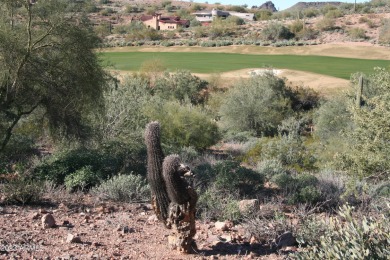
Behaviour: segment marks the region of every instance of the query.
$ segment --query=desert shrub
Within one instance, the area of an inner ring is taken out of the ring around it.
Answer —
[[[354,28],[349,29],[348,32],[349,37],[353,39],[366,39],[367,37],[365,33],[365,30],[361,28],[354,27]]]
[[[328,4],[324,6],[320,9],[320,10],[323,15],[327,14],[328,12],[333,10],[337,10],[337,7],[333,5],[329,4]]]
[[[281,173],[286,173],[286,170],[283,165],[279,160],[275,159],[271,159],[267,160],[264,160],[257,163],[256,171],[270,179],[274,176]]]
[[[390,116],[390,96],[389,92],[390,86],[390,71],[380,68],[375,68],[375,72],[365,77],[365,87],[363,91],[364,98],[358,107],[353,101],[348,108],[355,127],[350,131],[346,132],[346,136],[349,140],[348,145],[348,149],[342,154],[336,158],[342,169],[346,170],[352,175],[360,179],[370,176],[374,176],[379,179],[388,179],[390,166],[389,162],[390,146],[388,141],[390,137],[389,127],[387,118]]]
[[[305,27],[304,29],[295,34],[295,37],[300,40],[306,41],[315,39],[318,35],[318,31],[310,27]]]
[[[201,22],[193,18],[193,19],[190,20],[190,27],[198,27],[202,26]]]
[[[186,147],[191,146],[199,150],[209,147],[217,142],[220,136],[218,128],[215,122],[213,122],[211,118],[201,107],[197,107],[190,104],[181,104],[176,101],[168,102],[163,101],[158,103],[157,99],[153,104],[152,102],[145,112],[150,120],[158,120],[162,126],[162,142],[168,145],[180,147]]]
[[[125,175],[120,175],[113,176],[113,177],[103,182],[98,186],[91,189],[90,193],[104,200],[110,200],[130,203],[131,202],[136,202],[148,200],[150,195],[149,187],[146,180],[142,176],[133,174]]]
[[[127,5],[125,11],[127,13],[137,13],[142,11],[142,9],[135,5]]]
[[[101,182],[101,173],[99,172],[95,172],[93,171],[91,166],[87,166],[83,167],[70,174],[65,177],[64,182],[66,187],[68,191],[82,190],[82,191],[96,185]]]
[[[304,17],[310,18],[315,17],[319,15],[319,13],[318,9],[312,8],[308,8],[304,10],[303,9],[303,13]]]
[[[239,162],[231,161],[225,161],[218,163],[212,168],[215,173],[215,179],[214,181],[216,188],[225,190],[228,192],[233,192],[237,191],[239,195],[243,197],[246,195],[252,195],[262,189],[264,181],[264,175],[261,174],[247,168],[240,166]]]
[[[336,9],[332,10],[329,10],[325,15],[326,18],[338,18],[343,16],[343,14],[340,10]]]
[[[314,118],[315,130],[314,135],[320,138],[321,142],[325,142],[335,137],[340,137],[342,131],[347,131],[351,129],[352,125],[351,114],[348,110],[348,97],[341,95],[323,102],[315,113]]]
[[[360,218],[353,213],[353,208],[349,206],[343,206],[338,213],[338,217],[332,217],[325,223],[328,227],[324,235],[320,237],[320,243],[311,247],[295,256],[298,259],[388,259],[388,255],[390,248],[390,227],[389,218],[383,214],[375,217],[365,217]]]
[[[11,180],[5,183],[1,184],[0,189],[0,193],[4,198],[4,202],[12,204],[32,204],[41,202],[43,198],[44,191],[43,186],[44,181],[34,180],[28,177],[23,176]]]
[[[243,226],[247,233],[249,233],[251,237],[253,237],[262,244],[265,244],[275,249],[275,239],[284,233],[289,232],[295,233],[295,228],[293,224],[289,218],[282,212],[281,213],[279,209],[283,207],[279,202],[272,201],[262,205],[262,210],[256,211],[249,215],[244,217],[243,222]]]
[[[271,11],[265,10],[260,10],[256,12],[255,15],[256,20],[261,21],[266,20],[270,20],[272,16],[273,15]]]
[[[102,9],[100,12],[100,14],[104,16],[108,16],[112,14],[113,12],[114,14],[114,10],[111,8],[104,8],[106,9]]]
[[[266,75],[252,77],[246,80],[242,80],[235,86],[228,91],[219,112],[221,116],[221,122],[223,127],[228,130],[234,132],[252,132],[257,136],[263,135],[267,136],[276,134],[277,128],[281,121],[291,113],[291,91],[286,86],[284,80],[279,78],[271,73],[264,74]]]
[[[304,22],[300,20],[296,20],[291,24],[290,23],[289,28],[292,33],[296,34],[303,30],[304,26]]]
[[[155,5],[154,5],[147,7],[145,11],[146,11],[146,14],[151,15],[153,15],[158,11],[159,7]]]
[[[100,122],[99,123],[99,127],[101,130],[103,141],[117,141],[126,143],[130,140],[134,139],[134,135],[142,132],[144,127],[147,123],[147,117],[143,113],[144,106],[150,102],[148,101],[152,98],[149,86],[150,82],[149,78],[153,78],[153,73],[157,74],[157,72],[153,71],[157,67],[157,60],[154,64],[156,67],[152,68],[148,67],[148,71],[143,73],[145,77],[129,76],[125,77],[118,83],[110,85],[105,91],[104,96],[105,113]]]
[[[230,220],[234,221],[239,219],[241,216],[238,205],[238,200],[233,194],[235,193],[228,192],[223,189],[219,189],[212,185],[206,190],[200,194],[197,204],[197,213],[200,218],[204,220],[217,220],[221,221]]]
[[[245,24],[245,22],[242,18],[235,16],[231,16],[227,17],[225,21],[227,21],[225,22],[233,25],[241,25]]]
[[[382,25],[379,31],[379,42],[382,44],[390,44],[390,19],[384,19],[382,23]]]
[[[200,5],[202,4],[196,3],[194,4],[192,4],[191,9],[192,12],[195,12],[200,11],[204,9],[204,6]]]
[[[289,203],[308,203],[315,204],[321,200],[321,192],[317,188],[318,180],[315,176],[308,174],[299,174],[296,176],[291,175],[287,173],[281,173],[276,175],[271,179],[274,183],[278,185],[286,195]]]
[[[199,104],[205,102],[204,97],[201,93],[201,91],[206,89],[208,83],[198,77],[191,74],[190,71],[184,70],[179,70],[173,73],[167,72],[157,79],[154,88],[154,93],[162,98],[169,100],[177,100],[182,103],[189,101],[194,105]]]
[[[145,149],[139,139],[134,139],[134,143],[128,142],[127,144],[122,142],[109,142],[103,143],[100,149],[90,149],[84,148],[70,149],[66,149],[42,160],[34,169],[34,177],[40,179],[52,181],[58,185],[64,184],[65,177],[81,169],[95,173],[101,178],[105,179],[115,174],[122,172],[124,173],[134,171],[141,173],[145,173],[146,171],[144,163]]]
[[[319,93],[314,90],[310,88],[304,87],[297,87],[293,89],[293,92],[291,96],[292,102],[292,108],[296,111],[308,111],[313,109],[319,106],[320,102],[320,97]]]
[[[237,199],[256,194],[256,193],[262,189],[264,182],[264,174],[252,170],[241,166],[239,162],[229,160],[217,162],[213,165],[209,163],[203,163],[197,166],[193,169],[196,175],[195,178],[195,185],[199,191],[203,192],[204,191],[212,186],[217,189],[222,191],[225,193],[236,193]]]
[[[282,24],[277,22],[271,22],[262,30],[261,34],[263,40],[273,40],[271,41],[286,40],[291,39],[294,35],[290,31],[289,29]]]
[[[202,38],[207,36],[208,34],[208,28],[201,26],[196,26],[198,27],[194,28],[194,37],[198,38]]]
[[[378,198],[390,198],[390,183],[389,181],[385,181],[378,184],[372,186],[370,190],[370,196],[375,199]]]
[[[304,144],[306,138],[298,135],[297,130],[290,129],[288,134],[281,134],[277,137],[271,138],[261,138],[256,145],[252,148],[244,155],[243,160],[248,163],[258,162],[260,160],[270,160],[275,159],[282,163],[285,168],[297,171],[311,170],[315,169],[316,158],[310,149]]]
[[[324,18],[318,22],[317,21],[316,27],[321,31],[329,31],[334,29],[335,27],[335,19],[333,18],[326,18],[326,17]]]

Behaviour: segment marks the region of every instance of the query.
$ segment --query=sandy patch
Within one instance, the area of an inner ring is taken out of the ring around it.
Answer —
[[[313,89],[317,91],[321,94],[326,96],[331,95],[337,93],[342,90],[348,88],[349,84],[348,80],[312,73],[300,71],[292,70],[284,70],[274,70],[275,74],[280,77],[286,78],[286,81],[289,86],[297,86],[308,87]],[[231,71],[223,73],[218,74],[221,80],[223,87],[228,87],[234,85],[238,80],[251,77],[253,74],[253,72],[263,72],[266,70],[259,68],[249,68],[251,69],[246,69]],[[195,73],[195,75],[203,79],[207,80],[216,75],[210,74],[205,74]]]

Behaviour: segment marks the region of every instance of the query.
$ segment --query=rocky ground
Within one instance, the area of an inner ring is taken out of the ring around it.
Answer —
[[[2,205],[0,209],[0,221],[2,225],[0,229],[0,259],[279,259],[283,258],[274,250],[270,250],[270,246],[261,245],[248,235],[242,226],[228,222],[207,222],[197,221],[197,233],[195,238],[198,246],[198,254],[192,255],[184,255],[167,247],[167,237],[170,233],[156,218],[150,205],[146,203],[130,204],[120,203],[95,203],[90,196],[80,196],[71,203],[48,203],[36,206],[20,206]],[[296,247],[286,247],[281,244],[282,249],[279,253],[289,253],[286,251],[295,251]]]

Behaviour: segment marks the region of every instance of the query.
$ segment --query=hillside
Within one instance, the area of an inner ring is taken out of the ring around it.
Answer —
[[[292,6],[284,10],[285,11],[301,11],[305,9],[312,8],[320,9],[327,5],[334,6],[339,6],[344,2],[329,1],[327,2],[299,2]]]

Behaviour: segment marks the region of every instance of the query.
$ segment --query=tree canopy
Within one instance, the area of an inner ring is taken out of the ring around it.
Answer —
[[[84,137],[87,132],[86,119],[100,110],[103,99],[103,92],[106,80],[106,75],[100,64],[94,49],[98,46],[99,39],[93,31],[91,25],[83,12],[84,2],[64,0],[49,0],[41,1],[19,0],[9,0],[0,2],[0,151],[3,151],[15,131],[19,127],[35,113],[40,110],[40,118],[50,130],[49,134],[57,133],[68,136]]]

